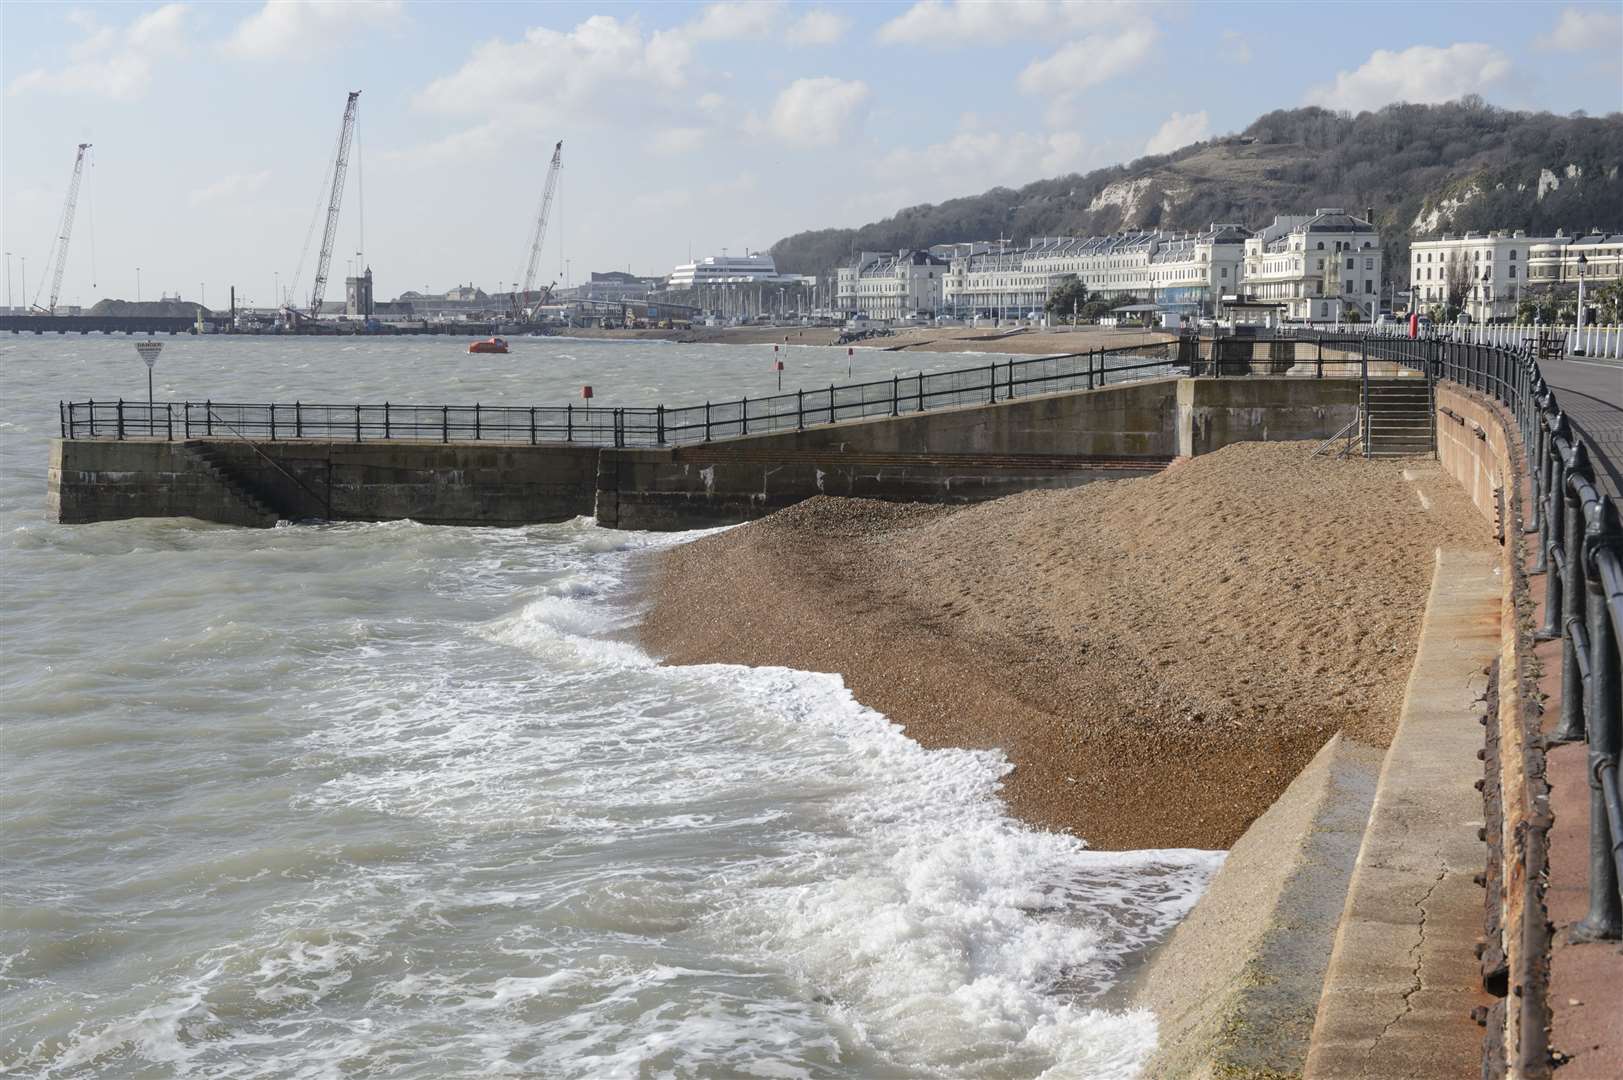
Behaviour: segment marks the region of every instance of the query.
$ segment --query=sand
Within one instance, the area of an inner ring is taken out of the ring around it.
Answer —
[[[1002,792],[1013,813],[1038,826],[1071,831],[1098,848],[1227,847],[1266,809],[1334,732],[1380,747],[1390,739],[1417,641],[1436,548],[1488,548],[1491,529],[1436,463],[1311,458],[1311,443],[1237,445],[1150,477],[1024,494],[961,509],[818,497],[765,519],[670,550],[657,565],[643,643],[671,663],[730,662],[840,672],[859,700],[887,714],[924,746],[1002,747],[1014,765]]]
[[[902,329],[890,336],[867,339],[852,346],[859,349],[942,352],[980,352],[1022,355],[1052,355],[1101,348],[1116,348],[1174,339],[1175,334],[1083,326],[1072,330],[1062,329],[1017,331],[988,327],[918,327]],[[707,344],[778,344],[836,346],[843,329],[836,327],[733,327],[679,330],[593,329],[584,327],[561,332],[570,336],[625,340],[662,340]]]

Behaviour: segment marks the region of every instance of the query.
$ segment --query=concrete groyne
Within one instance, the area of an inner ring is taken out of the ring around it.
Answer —
[[[211,437],[111,437],[58,439],[52,444],[47,508],[53,521],[76,523],[154,516],[187,517],[238,525],[269,525],[280,519],[376,521],[406,518],[435,524],[513,526],[596,515],[603,524],[628,529],[682,529],[744,522],[818,494],[841,494],[900,501],[969,503],[1038,488],[1062,487],[1154,471],[1176,457],[1200,455],[1239,441],[1326,438],[1356,414],[1360,382],[1354,379],[1258,376],[1241,378],[1166,378],[736,437],[687,446],[642,448],[546,443],[286,438],[251,440],[217,432]]]

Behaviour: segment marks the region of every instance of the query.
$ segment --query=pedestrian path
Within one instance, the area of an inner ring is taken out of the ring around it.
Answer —
[[[1501,583],[1496,552],[1439,552],[1420,640],[1397,731],[1385,760],[1330,959],[1304,1072],[1308,1078],[1364,1078],[1470,1076],[1480,1072],[1482,1033],[1470,1011],[1486,1002],[1473,946],[1482,930],[1483,895],[1474,878],[1482,869],[1483,801],[1473,784],[1484,774],[1476,753],[1483,746],[1483,729],[1476,721],[1490,663],[1500,648]]]
[[[1573,428],[1588,444],[1595,457],[1597,479],[1604,491],[1614,499],[1623,498],[1623,361],[1570,358],[1541,362],[1540,369]]]

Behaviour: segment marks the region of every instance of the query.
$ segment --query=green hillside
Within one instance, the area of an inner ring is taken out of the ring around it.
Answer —
[[[1225,136],[1131,163],[902,210],[890,218],[855,229],[829,229],[800,233],[777,242],[771,249],[782,271],[821,274],[846,261],[853,250],[895,250],[946,242],[1011,237],[1100,234],[1137,226],[1192,230],[1218,221],[1260,227],[1279,213],[1306,213],[1317,207],[1338,206],[1359,214],[1373,207],[1388,261],[1404,285],[1409,241],[1449,230],[1520,228],[1531,232],[1623,231],[1623,113],[1599,118],[1507,111],[1470,98],[1442,105],[1396,105],[1352,116],[1313,107],[1267,113],[1238,135]]]

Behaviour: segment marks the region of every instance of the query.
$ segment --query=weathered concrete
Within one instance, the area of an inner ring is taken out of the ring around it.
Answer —
[[[1153,959],[1135,995],[1135,1004],[1153,1009],[1158,1019],[1158,1047],[1144,1074],[1149,1077],[1240,1080],[1301,1074],[1330,952],[1374,793],[1382,752],[1336,736],[1331,739],[1270,809],[1254,822],[1232,849],[1202,898]]]
[[[1483,803],[1473,784],[1482,775],[1476,752],[1483,746],[1483,729],[1475,720],[1487,682],[1486,670],[1500,648],[1502,577],[1495,553],[1439,552],[1429,602],[1396,736],[1387,755],[1330,960],[1304,1076],[1373,1078],[1471,1076],[1481,1071],[1481,1030],[1470,1018],[1473,1007],[1487,1004],[1472,946],[1481,928],[1482,895],[1473,878],[1482,868]]]
[[[1164,468],[1171,458],[1121,459],[1026,455],[919,455],[807,450],[752,451],[719,446],[674,450],[603,450],[599,463],[595,515],[600,524],[612,527],[663,531],[712,526],[718,522],[749,521],[817,494],[936,503],[980,502],[1027,490],[1068,487],[1101,480],[1137,476]]]
[[[261,514],[249,501],[184,450],[182,444],[159,440],[138,439],[119,442],[53,440],[47,472],[47,515],[56,522],[73,524],[141,517],[189,517],[216,523],[252,527],[274,524],[275,517]]]
[[[1207,453],[1236,441],[1325,438],[1350,417],[1358,391],[1355,379],[1272,378],[1152,379],[1096,389],[728,439],[679,449],[619,450],[572,444],[276,441],[253,444],[233,438],[191,439],[186,453],[165,452],[161,462],[135,441],[69,441],[54,446],[50,504],[60,522],[146,516],[190,516],[249,524],[208,491],[225,484],[285,519],[371,520],[406,518],[439,524],[519,525],[597,513],[603,522],[627,528],[670,529],[737,523],[823,492],[885,499],[960,502],[1124,476],[1159,467],[1178,453]]]
[[[1236,442],[1317,439],[1326,438],[1355,418],[1361,391],[1359,379],[1322,378],[1272,377],[1180,379],[1177,390],[1177,451],[1182,457],[1206,454]]]

